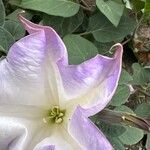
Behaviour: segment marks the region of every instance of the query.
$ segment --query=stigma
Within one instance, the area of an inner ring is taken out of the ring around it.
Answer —
[[[46,117],[43,118],[43,122],[46,123],[61,124],[63,122],[66,110],[64,109],[60,109],[60,107],[58,106],[54,106],[50,109],[49,109],[47,114]]]

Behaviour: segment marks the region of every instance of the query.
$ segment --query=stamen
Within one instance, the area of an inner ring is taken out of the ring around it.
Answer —
[[[63,117],[65,116],[65,112],[66,110],[58,108],[60,107],[58,106],[54,106],[53,108],[49,110],[47,115],[44,119],[43,117],[43,122],[46,123],[54,123],[59,124],[63,122]]]

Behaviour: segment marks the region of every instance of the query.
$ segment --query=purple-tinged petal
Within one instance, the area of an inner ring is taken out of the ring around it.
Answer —
[[[6,58],[1,61],[0,62],[0,104],[4,103],[15,104],[15,103],[20,104],[33,105],[37,105],[41,104],[42,105],[46,104],[47,106],[47,99],[45,96],[45,91],[43,90],[45,87],[44,82],[44,74],[42,66],[43,66],[45,57],[45,35],[43,31],[41,31],[25,37],[20,40],[13,45],[10,49],[8,54]]]
[[[69,131],[70,133],[74,138],[82,147],[83,149],[90,150],[112,150],[113,148],[109,142],[106,138],[105,136],[86,116],[84,116],[84,112],[80,106],[78,106],[73,115],[70,121],[69,127]]]
[[[101,85],[99,86],[101,90],[98,92],[100,92],[99,99],[98,98],[97,96],[97,101],[94,101],[93,105],[87,109],[85,110],[87,111],[85,111],[88,117],[93,115],[105,108],[112,98],[117,88],[119,80],[121,74],[122,62],[122,56],[123,50],[122,45],[118,44],[119,45],[114,45],[117,46],[117,49],[112,62],[112,66],[110,70],[112,70],[107,73],[107,74],[102,84],[102,88]],[[114,60],[114,64],[113,62]]]
[[[55,62],[60,59],[64,59],[64,63],[67,63],[67,54],[65,46],[60,38],[57,34],[52,28],[36,25],[27,20],[20,15],[20,19],[25,28],[27,29],[30,34],[17,42],[10,48],[7,58],[0,62],[0,73],[1,71],[0,78],[0,103],[14,103],[30,105],[58,105],[58,95],[57,82],[55,70],[57,67]]]
[[[44,146],[34,149],[35,150],[56,150],[54,145],[46,145],[48,146]]]
[[[117,87],[119,78],[120,76],[121,68],[122,52],[123,52],[121,44],[117,44],[113,46],[116,47],[116,51],[114,57],[112,58],[106,57],[101,55],[97,55],[97,56],[87,61],[86,61],[79,65],[63,65],[59,60],[58,64],[63,83],[63,90],[61,90],[62,92],[64,89],[63,96],[61,97],[65,97],[62,103],[64,103],[70,107],[70,105],[78,105],[78,104],[82,106],[86,109],[88,116],[93,115],[104,108],[108,104],[112,97]]]
[[[66,48],[63,42],[56,32],[51,28],[47,26],[43,26],[35,24],[31,22],[24,18],[20,15],[19,18],[24,27],[29,33],[29,34],[33,34],[40,31],[44,31],[45,35],[46,45],[46,54],[47,58],[45,59],[46,63],[45,69],[46,71],[47,84],[49,85],[49,91],[47,90],[47,95],[51,90],[51,95],[52,95],[49,99],[54,101],[54,104],[52,105],[58,105],[59,94],[58,90],[60,82],[62,82],[59,80],[61,80],[59,76],[58,68],[56,64],[57,61],[61,59],[64,65],[68,63],[68,57]],[[47,87],[45,88],[48,89]]]
[[[53,61],[57,62],[59,59],[63,59],[63,61],[66,65],[68,62],[68,57],[66,48],[63,42],[59,36],[51,27],[47,26],[38,25],[31,22],[26,19],[20,15],[19,18],[25,29],[31,34],[37,32],[39,32],[41,30],[45,32],[47,47],[47,48],[49,52],[49,57],[52,59],[49,61]]]

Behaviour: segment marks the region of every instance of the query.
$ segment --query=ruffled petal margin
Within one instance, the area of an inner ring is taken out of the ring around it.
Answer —
[[[83,107],[87,113],[87,117],[93,115],[104,108],[105,108],[111,99],[117,87],[121,71],[123,49],[121,44],[117,44],[112,47],[116,47],[116,51],[113,58],[106,57],[101,55],[97,55],[97,56],[91,59],[86,61],[79,65],[63,65],[61,61],[57,62],[61,76],[63,83],[62,97],[64,97],[63,101],[61,102],[65,104],[63,105],[68,105],[68,107],[72,107],[70,105],[76,106],[79,105]]]

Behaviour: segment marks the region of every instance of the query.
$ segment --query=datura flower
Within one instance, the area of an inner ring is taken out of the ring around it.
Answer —
[[[22,24],[29,34],[12,45],[6,58],[0,61],[0,150],[83,150],[111,150],[113,148],[102,132],[90,121],[89,117],[104,109],[111,99],[116,89],[118,82],[121,70],[122,48],[121,44],[115,44],[116,50],[113,58],[111,58],[99,55],[78,65],[69,65],[67,51],[63,42],[55,31],[49,27],[35,24],[27,20],[20,15],[19,17]]]

